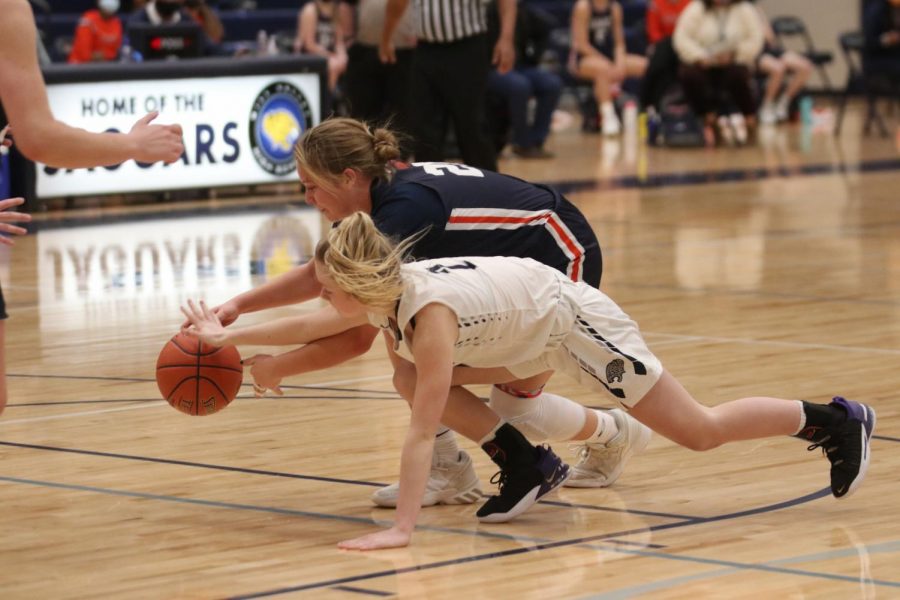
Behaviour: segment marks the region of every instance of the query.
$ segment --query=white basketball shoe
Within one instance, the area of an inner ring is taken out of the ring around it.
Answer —
[[[470,504],[482,498],[479,480],[470,457],[465,451],[460,450],[456,461],[448,462],[441,460],[433,460],[431,470],[422,501],[423,507],[439,504]],[[376,505],[384,507],[396,507],[399,495],[399,482],[382,488],[372,494],[371,498]],[[438,459],[436,453],[433,458]]]
[[[634,454],[643,451],[648,445],[653,431],[620,409],[613,409],[608,411],[615,421],[619,432],[607,444],[585,443],[572,446],[577,450],[578,462],[572,469],[572,473],[564,485],[568,487],[606,487],[612,485],[621,474],[629,458]]]

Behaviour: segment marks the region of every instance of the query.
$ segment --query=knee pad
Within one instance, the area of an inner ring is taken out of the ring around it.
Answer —
[[[563,397],[543,392],[533,396],[527,395],[517,396],[495,386],[491,390],[488,406],[503,419],[515,427],[532,442],[551,441],[564,441],[572,439],[585,425],[585,410],[583,406]]]

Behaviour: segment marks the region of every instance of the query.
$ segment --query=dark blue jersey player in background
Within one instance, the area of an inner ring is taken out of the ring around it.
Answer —
[[[364,122],[335,117],[305,132],[295,149],[300,179],[306,190],[306,201],[334,223],[358,211],[370,214],[381,232],[398,240],[425,231],[411,251],[415,259],[467,256],[514,256],[534,259],[566,274],[571,279],[599,286],[602,268],[600,245],[582,213],[553,188],[460,164],[440,163],[401,164],[398,141],[389,129],[371,130]],[[577,431],[554,426],[528,429],[529,418],[573,404],[525,380],[494,385],[490,400],[492,408],[506,420],[527,432],[530,438],[580,442],[579,459],[567,484],[574,487],[606,487],[614,482],[630,455],[645,448],[650,432],[622,410],[600,411],[577,406],[583,426]],[[260,355],[247,359],[258,395],[270,390],[279,395],[282,377],[328,368],[360,355],[370,348],[378,332],[374,327],[364,326],[326,338],[309,340],[303,316],[274,321],[258,343],[303,346],[276,356]],[[431,474],[423,505],[475,502],[480,497],[479,482],[468,455],[457,447],[453,433],[445,428],[438,433]],[[226,326],[244,313],[307,301],[321,295],[313,261],[215,307],[214,311]],[[414,366],[389,351],[395,370],[395,384],[402,396],[410,398],[416,375]],[[396,506],[397,484],[377,491],[372,500],[380,506]],[[458,385],[453,393],[471,393]]]

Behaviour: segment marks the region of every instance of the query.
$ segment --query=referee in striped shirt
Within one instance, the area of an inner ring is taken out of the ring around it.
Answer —
[[[414,0],[418,41],[414,58],[414,77],[410,93],[411,121],[414,154],[417,161],[440,161],[446,158],[443,154],[443,124],[445,116],[452,122],[463,161],[469,165],[493,171],[497,170],[496,153],[483,128],[486,86],[492,62],[500,73],[506,73],[514,66],[515,52],[513,43],[517,0],[498,0],[501,32],[491,56],[489,49],[485,3],[481,0]],[[411,0],[388,0],[385,23],[380,48],[382,62],[393,63],[396,59],[392,39],[393,33]]]

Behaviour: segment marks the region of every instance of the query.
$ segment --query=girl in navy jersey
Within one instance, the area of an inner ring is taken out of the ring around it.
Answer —
[[[352,119],[330,119],[307,131],[295,147],[300,179],[306,189],[306,200],[333,223],[360,211],[371,215],[381,233],[398,240],[423,232],[409,249],[416,259],[473,255],[505,255],[532,258],[554,268],[572,280],[599,286],[602,264],[599,243],[583,215],[555,189],[464,165],[443,163],[397,164],[400,154],[395,136],[387,129],[370,130],[366,124]],[[542,384],[524,380],[492,388],[491,404],[513,422],[522,423],[556,403],[576,413],[584,424],[575,430],[565,427],[551,428],[543,433],[544,439],[581,442],[580,458],[567,485],[598,488],[615,482],[629,456],[646,447],[650,432],[620,410],[600,411],[572,407],[566,399],[542,391]],[[278,356],[256,356],[248,360],[258,393],[269,389],[280,395],[279,383],[284,376],[326,368],[367,352],[379,330],[363,325],[329,337],[309,338],[305,333],[306,316],[259,325],[248,342],[270,345],[306,345]],[[216,314],[226,326],[244,313],[317,298],[321,290],[312,262],[215,307]],[[469,457],[458,448],[451,430],[440,430],[433,475],[424,504],[475,502],[478,497],[478,480]],[[415,371],[411,364],[393,357],[397,390],[408,398],[415,381]],[[372,500],[380,506],[397,506],[397,485],[377,491]],[[470,394],[461,387],[453,393]]]
[[[411,399],[412,414],[402,453],[397,518],[392,528],[340,543],[341,548],[364,550],[408,545],[425,490],[435,431],[442,419],[478,443],[500,467],[500,494],[490,498],[476,513],[482,521],[503,522],[520,514],[564,478],[566,469],[547,447],[533,448],[518,431],[476,398],[453,395],[451,386],[459,373],[473,380],[483,376],[489,382],[546,375],[548,369],[563,369],[586,387],[606,393],[639,420],[679,444],[694,450],[708,450],[730,442],[789,434],[811,442],[810,449],[822,447],[831,463],[831,487],[834,497],[845,497],[859,488],[868,466],[876,412],[869,406],[837,397],[827,405],[765,397],[746,397],[712,407],[701,406],[661,364],[644,343],[636,323],[602,292],[533,260],[507,257],[465,257],[404,263],[406,241],[398,247],[378,232],[370,217],[360,212],[342,221],[315,249],[315,270],[332,311],[321,314],[314,326],[323,334],[370,322],[387,331],[398,354],[416,363],[418,373]],[[185,313],[195,329],[225,334],[211,312],[191,306]],[[541,426],[567,416],[547,413],[531,424]]]
[[[628,77],[640,77],[646,69],[647,60],[644,56],[626,53],[622,6],[614,0],[578,0],[573,7],[571,19],[572,53],[570,69],[575,76],[593,82],[594,95],[600,108],[603,135],[618,135],[621,127],[612,102],[614,87]]]

